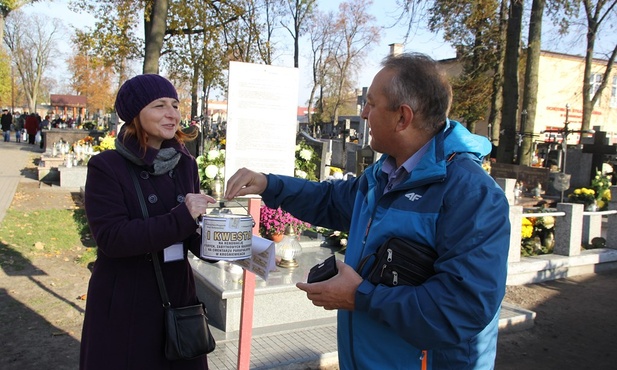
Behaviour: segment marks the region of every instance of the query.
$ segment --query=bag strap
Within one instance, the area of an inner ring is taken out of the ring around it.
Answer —
[[[364,257],[360,262],[356,269],[356,271],[360,276],[364,278],[363,273],[363,271],[366,265],[371,258],[375,258],[376,261],[378,252],[374,252]],[[375,263],[375,261],[372,262]]]
[[[158,257],[158,253],[154,252],[155,253],[151,253],[152,260],[156,276],[160,294],[163,303],[163,307],[169,307],[171,306],[166,289]],[[134,184],[137,194],[144,220],[145,218],[146,220],[149,216],[143,194],[136,174],[127,161],[126,164]]]

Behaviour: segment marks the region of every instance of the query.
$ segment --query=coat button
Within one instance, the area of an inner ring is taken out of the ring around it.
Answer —
[[[183,195],[178,195],[177,198],[177,202],[179,203],[183,203],[185,199],[185,196]]]
[[[146,171],[141,171],[140,173],[140,177],[145,180],[149,178],[149,173]]]
[[[154,194],[150,194],[148,197],[148,201],[152,204],[156,203],[158,199],[156,195]]]

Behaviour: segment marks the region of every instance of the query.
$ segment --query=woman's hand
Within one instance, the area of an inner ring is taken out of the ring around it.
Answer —
[[[214,203],[217,201],[212,197],[204,194],[192,193],[188,193],[185,198],[185,203],[192,217],[196,219],[201,215],[207,213],[208,203]]]

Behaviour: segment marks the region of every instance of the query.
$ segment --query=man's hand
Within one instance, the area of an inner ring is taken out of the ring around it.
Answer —
[[[235,173],[229,180],[227,183],[224,199],[231,200],[236,197],[249,194],[260,194],[267,188],[267,179],[265,175],[261,173],[255,172],[245,168],[242,168]]]
[[[323,307],[328,310],[339,309],[343,309],[351,311],[355,309],[355,294],[357,287],[361,284],[363,280],[361,276],[357,274],[355,270],[348,265],[337,259],[338,274],[332,278],[326,281],[309,284],[310,283],[297,283],[296,286],[307,293],[307,298],[310,299],[315,306]]]

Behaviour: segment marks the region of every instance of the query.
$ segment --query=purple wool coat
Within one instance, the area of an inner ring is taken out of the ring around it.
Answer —
[[[197,226],[182,198],[187,194],[199,192],[199,181],[196,162],[183,145],[175,140],[163,142],[162,148],[171,146],[182,153],[180,161],[172,172],[157,176],[151,175],[147,167],[141,168],[131,163],[131,169],[136,171],[150,217],[144,221],[135,187],[124,157],[114,150],[106,151],[90,158],[85,189],[85,209],[90,228],[98,248],[97,257],[89,284],[81,343],[80,366],[81,370],[106,369],[208,369],[206,356],[186,361],[168,361],[164,355],[164,313],[150,253],[158,253],[169,298],[174,308],[198,303],[193,273],[187,258],[187,249],[199,256],[200,238],[196,232]],[[184,244],[184,259],[172,262],[163,262],[163,249],[177,242]],[[143,161],[151,167],[158,151],[149,147]],[[134,153],[140,153],[136,139],[128,138],[124,145]]]

